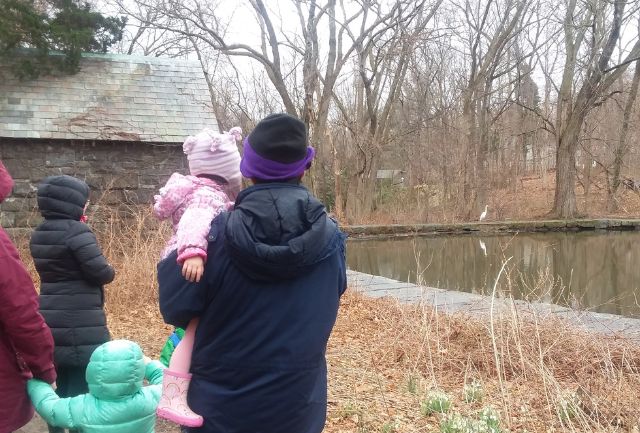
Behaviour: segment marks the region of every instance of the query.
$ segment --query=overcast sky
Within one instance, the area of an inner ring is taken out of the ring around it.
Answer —
[[[237,42],[259,47],[260,43],[260,29],[253,9],[246,0],[220,0],[217,9],[219,18],[229,21],[227,37],[227,42]],[[266,0],[266,5],[271,13],[274,24],[279,31],[287,35],[292,39],[301,38],[299,18],[294,5],[290,0]],[[638,19],[632,19],[625,26],[622,33],[620,48],[614,58],[616,62],[625,49],[629,49],[638,38]],[[261,66],[255,61],[245,57],[233,57],[233,61],[238,67],[239,72],[248,77],[256,71],[262,72]],[[551,44],[543,49],[548,50],[560,49],[560,53],[553,74],[558,82],[562,72],[563,62],[562,50],[564,49],[560,39],[556,38],[557,45]],[[327,20],[321,20],[318,30],[321,43],[321,50],[326,50],[326,43],[328,32]],[[462,13],[459,8],[453,6],[453,1],[446,0],[442,6],[445,18],[451,20],[451,14]],[[544,84],[544,76],[539,64],[534,71],[533,75],[542,95]],[[452,43],[462,52],[468,51],[466,44],[463,40],[454,38]],[[358,2],[345,0],[345,6],[350,14],[359,7]],[[109,0],[98,0],[100,9],[113,13],[115,9],[106,5]],[[282,48],[283,53],[287,53],[287,48]],[[430,24],[436,26],[443,21]],[[347,65],[346,74],[349,70]],[[556,0],[560,2],[564,0]]]

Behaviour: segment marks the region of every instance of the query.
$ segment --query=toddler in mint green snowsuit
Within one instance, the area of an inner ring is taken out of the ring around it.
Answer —
[[[86,371],[89,393],[69,398],[60,398],[49,384],[39,380],[31,379],[27,385],[28,393],[37,411],[47,423],[53,426],[78,430],[84,433],[154,433],[156,418],[156,408],[160,399],[162,378],[164,369],[161,363],[144,357],[142,350],[136,343],[125,340],[114,340],[99,346],[92,354]],[[149,382],[150,386],[142,386],[145,379]]]

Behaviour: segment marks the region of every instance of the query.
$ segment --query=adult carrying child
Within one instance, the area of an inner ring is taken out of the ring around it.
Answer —
[[[240,157],[236,141],[241,139],[241,129],[236,127],[225,133],[220,134],[208,129],[186,139],[183,145],[183,149],[188,158],[190,175],[186,176],[175,172],[155,198],[154,211],[159,220],[170,219],[173,225],[173,235],[169,240],[162,254],[163,259],[173,252],[177,252],[177,262],[182,268],[182,275],[187,281],[197,282],[201,279],[207,257],[208,237],[211,221],[222,212],[232,207],[233,201],[241,188]],[[189,427],[201,426],[203,418],[192,411],[187,405],[187,395],[190,379],[191,354],[199,318],[194,318],[189,323],[180,342],[175,348],[168,367],[164,373],[162,397],[158,406],[158,416]]]

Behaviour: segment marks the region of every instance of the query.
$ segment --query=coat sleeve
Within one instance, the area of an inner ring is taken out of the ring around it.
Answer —
[[[66,240],[66,244],[80,265],[82,271],[87,281],[100,285],[108,284],[115,278],[115,271],[108,263],[99,247],[95,236],[88,226],[82,223],[78,222],[70,232]]]
[[[1,161],[0,162],[0,203],[11,193],[13,186],[13,181],[10,175]]]
[[[342,296],[347,288],[346,262],[346,246],[345,248],[346,237],[342,236],[340,251],[340,259],[339,264],[340,266],[339,271],[340,275],[339,282],[339,295]]]
[[[185,211],[178,224],[176,235],[178,255],[176,260],[180,265],[187,259],[195,256],[199,256],[206,260],[207,256],[208,236],[213,219],[226,209],[226,197],[223,193],[217,192],[205,192],[199,194],[195,194],[193,199]]]
[[[154,204],[153,208],[155,216],[161,220],[168,219],[184,201],[186,196],[190,193],[192,186],[191,182],[184,176],[178,173],[173,173],[165,185],[160,189],[158,194],[154,196]]]
[[[172,325],[185,329],[191,319],[201,316],[207,304],[207,278],[203,278],[197,283],[190,282],[183,277],[181,271],[181,266],[177,264],[176,260],[178,251],[174,251],[158,264],[159,303],[161,313],[165,322]]]
[[[204,277],[197,283],[190,282],[182,276],[181,266],[176,263],[177,251],[173,252],[158,264],[159,301],[161,313],[166,323],[185,329],[192,319],[201,316],[210,303],[213,295],[212,287],[216,286],[219,275],[218,269],[222,266],[218,263],[208,262],[205,269]],[[228,212],[223,212],[211,222],[211,227],[208,237],[210,251],[215,251],[224,244],[224,230],[228,216]]]
[[[79,427],[79,420],[75,419],[74,413],[80,413],[84,412],[83,410],[77,411],[72,411],[72,406],[83,405],[84,395],[71,398],[61,398],[56,394],[51,386],[41,381],[32,379],[27,384],[27,390],[35,409],[42,418],[49,424],[53,426],[72,429]]]
[[[7,334],[12,345],[33,376],[50,383],[54,383],[56,376],[53,361],[53,349],[54,345],[51,333],[39,311],[37,295],[32,281],[26,269],[20,260],[17,252],[5,232],[0,229],[0,294],[0,329]]]
[[[145,379],[152,385],[158,385],[162,383],[164,368],[163,364],[158,361],[152,361],[146,366],[145,373]]]

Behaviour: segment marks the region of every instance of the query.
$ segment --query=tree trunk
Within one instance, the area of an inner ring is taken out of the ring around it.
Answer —
[[[490,135],[488,120],[488,115],[485,109],[485,104],[483,104],[482,112],[480,116],[479,133],[479,139],[477,144],[476,159],[475,194],[475,201],[471,210],[471,215],[479,215],[488,203],[488,193],[490,180],[488,173],[488,159]]]
[[[472,193],[475,176],[473,170],[476,162],[477,144],[477,136],[476,115],[475,104],[472,100],[472,90],[467,88],[465,96],[463,108],[463,118],[466,125],[466,147],[464,151],[463,178],[463,192],[460,198],[461,200],[459,204],[461,212],[462,210],[468,219],[473,208],[473,197]]]
[[[363,174],[356,178],[354,194],[351,195],[349,216],[349,220],[359,223],[363,222],[364,218],[370,215],[373,207],[375,188],[375,182],[370,179]]]
[[[620,185],[620,177],[624,157],[627,152],[627,137],[630,124],[630,118],[637,95],[640,82],[640,61],[636,61],[635,70],[629,95],[625,105],[621,130],[619,141],[615,151],[614,163],[612,168],[613,172],[611,180],[611,187],[608,196],[608,209],[613,212],[618,208],[615,196]]]
[[[331,143],[333,158],[334,190],[335,188],[334,209],[334,213],[338,220],[342,220],[344,216],[343,203],[343,198],[341,184],[341,171],[340,160],[335,144],[335,142],[332,137],[328,137]]]
[[[371,143],[363,140],[360,157],[363,159],[357,164],[361,166],[354,175],[350,177],[348,184],[348,199],[345,208],[346,217],[351,223],[356,222],[361,222],[370,215],[374,208],[374,201],[376,188],[377,160],[376,151]],[[356,140],[359,138],[355,137],[352,139]]]
[[[591,158],[585,158],[588,160],[585,166],[583,178],[584,202],[584,208],[588,210],[591,188],[592,161]]]
[[[580,131],[580,127],[581,123],[576,124],[569,125],[565,131],[565,135],[560,137],[556,155],[556,183],[554,203],[551,215],[557,218],[575,218],[577,214],[577,210],[575,190],[576,170],[576,154],[575,150]]]
[[[594,105],[597,97],[603,97],[613,83],[624,73],[631,59],[636,60],[640,52],[640,40],[636,41],[624,60],[615,67],[609,68],[609,62],[619,39],[623,20],[626,1],[620,0],[613,2],[614,8],[609,33],[599,51],[594,46],[590,47],[591,61],[585,74],[586,78],[576,93],[573,88],[573,81],[578,54],[588,26],[576,27],[573,15],[576,4],[576,0],[570,0],[564,22],[566,57],[563,78],[559,93],[556,117],[557,157],[556,188],[553,208],[550,214],[563,218],[574,218],[577,213],[575,194],[575,181],[576,177],[575,158],[577,143],[585,118]],[[601,17],[589,8],[584,18],[595,24]],[[575,94],[575,99],[571,96]]]

